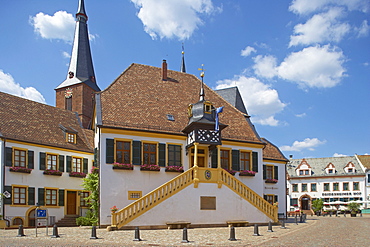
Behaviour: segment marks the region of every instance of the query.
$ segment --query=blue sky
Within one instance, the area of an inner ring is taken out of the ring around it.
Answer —
[[[292,154],[294,158],[313,157],[326,157],[370,153],[370,37],[370,4],[368,0],[262,0],[258,1],[246,0],[115,0],[107,1],[85,0],[92,53],[96,77],[99,87],[104,89],[132,63],[138,63],[160,67],[163,58],[167,60],[169,69],[176,70],[180,68],[182,43],[184,43],[187,73],[199,75],[198,69],[203,63],[206,70],[205,83],[214,89],[232,86],[238,86],[252,120],[259,134],[277,145],[287,157]],[[78,0],[37,0],[33,1],[19,0],[14,1],[0,0],[0,90],[55,106],[55,89],[66,77],[75,22],[74,18],[78,5]]]

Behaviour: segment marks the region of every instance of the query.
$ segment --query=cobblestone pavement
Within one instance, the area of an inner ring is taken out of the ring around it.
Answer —
[[[230,227],[218,228],[188,229],[188,237],[189,243],[181,243],[183,236],[183,229],[171,230],[140,230],[140,236],[143,241],[132,241],[135,237],[133,230],[125,231],[117,231],[109,232],[104,229],[97,229],[96,236],[100,239],[90,239],[91,235],[91,228],[87,227],[78,227],[70,228],[62,227],[58,228],[59,238],[51,238],[53,232],[51,227],[48,230],[49,235],[47,237],[45,228],[38,229],[38,236],[35,235],[35,229],[24,229],[25,237],[17,237],[18,229],[6,230],[0,230],[0,246],[369,246],[370,237],[368,233],[370,228],[370,215],[355,218],[345,217],[308,217],[306,223],[300,223],[296,225],[294,219],[290,218],[286,224],[286,229],[283,229],[279,226],[273,226],[273,232],[267,232],[268,226],[259,226],[259,233],[262,236],[253,236],[254,232],[254,227],[235,227],[235,234],[237,241],[229,241],[230,235]]]

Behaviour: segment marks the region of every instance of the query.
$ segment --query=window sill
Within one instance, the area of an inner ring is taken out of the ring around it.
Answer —
[[[270,183],[275,184],[279,181],[275,180],[267,179],[266,178],[265,183]]]
[[[44,175],[59,176],[62,176],[62,173],[58,174],[60,173],[47,173],[43,172]]]
[[[142,168],[139,170],[144,171],[154,171],[159,172],[160,170],[155,169],[157,170],[144,169]]]
[[[239,173],[239,176],[249,176],[254,177],[256,175],[254,174],[243,174]]]
[[[69,173],[69,177],[84,178],[86,177],[86,174],[84,173]]]
[[[133,170],[133,167],[124,167],[112,166],[112,169],[115,170]]]
[[[27,170],[29,168],[24,168],[24,170],[22,169],[16,170],[12,170],[15,168],[10,168],[9,170],[10,172],[23,173],[30,174],[32,170],[33,169]]]

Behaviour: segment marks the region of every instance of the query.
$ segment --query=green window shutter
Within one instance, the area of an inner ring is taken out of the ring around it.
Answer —
[[[240,169],[240,154],[239,150],[232,150],[232,170],[239,171]]]
[[[263,165],[263,179],[266,179],[266,165]]]
[[[28,187],[28,205],[35,205],[35,188],[33,187]]]
[[[169,144],[167,146],[168,153],[167,151],[168,161],[168,165],[171,166],[182,166],[181,159],[181,149],[182,149],[181,145],[177,145]]]
[[[4,186],[4,191],[6,191],[10,193],[11,195],[9,198],[3,197],[3,200],[4,204],[12,204],[12,194],[13,196],[12,186]]]
[[[136,165],[141,165],[141,141],[134,141],[132,142],[133,148],[133,164]]]
[[[213,168],[217,168],[218,166],[218,151],[217,149],[213,149],[212,151],[211,158],[211,167]]]
[[[166,144],[162,143],[159,143],[158,149],[159,149],[158,159],[159,163],[159,166],[165,166],[166,158]]]
[[[64,166],[65,168],[64,159],[64,155],[59,155],[59,171],[64,172]]]
[[[66,172],[71,172],[72,170],[72,157],[70,156],[66,156]]]
[[[87,174],[88,172],[88,160],[89,159],[85,158],[83,160],[83,173]]]
[[[114,163],[114,139],[108,139],[107,137],[106,142],[106,162],[107,164],[111,164]]]
[[[6,155],[5,161],[6,159],[5,164],[7,166],[12,166],[12,148],[8,147],[6,147],[6,148],[5,157]]]
[[[278,180],[278,166],[274,166],[274,179]]]
[[[28,168],[30,169],[34,169],[34,151],[32,151],[28,150]]]
[[[267,199],[267,195],[263,195],[263,197],[266,201]]]
[[[274,195],[274,203],[278,202],[278,195]]]
[[[252,171],[258,172],[258,152],[252,152]]]
[[[98,149],[96,148],[94,148],[94,159],[93,166],[97,166],[95,165],[98,164]]]
[[[46,168],[46,153],[40,152],[40,158],[39,169],[41,170],[45,170]]]
[[[64,206],[64,191],[63,189],[59,189],[58,194],[59,192],[58,205],[60,206]]]
[[[43,206],[45,202],[44,203],[44,199],[45,193],[44,195],[45,189],[43,188],[38,188],[38,204],[39,206]]]

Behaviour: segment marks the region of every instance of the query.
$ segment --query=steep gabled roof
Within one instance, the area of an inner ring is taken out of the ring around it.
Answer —
[[[261,138],[266,144],[266,145],[263,150],[263,159],[268,159],[273,160],[286,162],[288,161],[287,159],[279,149],[278,147],[273,144],[265,138]]]
[[[364,167],[366,169],[370,169],[370,155],[356,155],[357,157],[360,161]]]
[[[199,79],[193,75],[175,71],[168,70],[168,80],[162,80],[161,68],[138,64],[132,64],[106,89],[99,94],[97,105],[100,104],[101,110],[97,109],[97,114],[101,111],[101,116],[96,117],[101,120],[101,125],[107,127],[128,128],[133,129],[155,131],[184,135],[182,131],[189,121],[187,113],[188,105],[199,101],[199,92],[201,83]],[[220,116],[220,122],[229,126],[221,132],[223,139],[227,139],[264,144],[254,130],[252,125],[245,119],[245,115],[225,100],[214,91],[205,85],[204,89],[206,100],[211,101],[215,107],[224,106],[223,112]],[[169,121],[166,116],[167,114],[174,115],[174,121]]]
[[[216,92],[220,95],[231,104],[237,108],[239,110],[244,113],[248,115],[248,114],[241,96],[239,91],[237,87],[230,87],[232,88],[228,88],[216,90]]]
[[[43,104],[15,96],[0,92],[0,132],[3,138],[37,144],[41,144],[56,147],[88,152],[93,152],[93,143],[91,137],[94,131],[88,130],[84,130],[81,126],[78,116],[73,112]],[[67,143],[64,131],[72,130],[77,137],[77,143],[75,144]],[[64,126],[65,130],[61,127]]]

